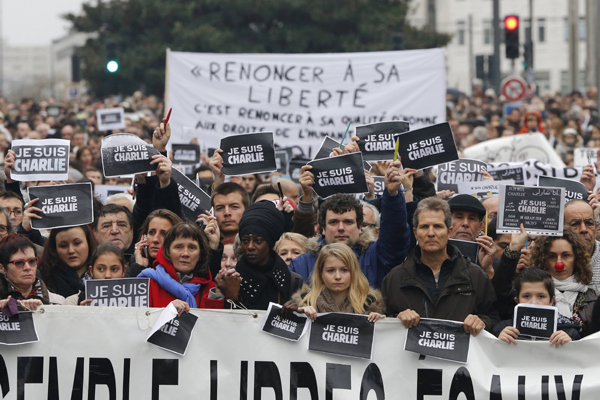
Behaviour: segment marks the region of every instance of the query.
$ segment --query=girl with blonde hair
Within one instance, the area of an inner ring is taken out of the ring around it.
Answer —
[[[369,282],[362,272],[356,256],[350,247],[341,243],[333,243],[323,247],[319,253],[312,276],[312,289],[305,285],[301,290],[292,296],[292,300],[286,304],[284,308],[306,314],[312,320],[316,319],[318,313],[333,312],[362,314],[369,315],[369,320],[373,322],[385,317],[384,313],[385,307],[381,293],[377,290],[369,287]]]

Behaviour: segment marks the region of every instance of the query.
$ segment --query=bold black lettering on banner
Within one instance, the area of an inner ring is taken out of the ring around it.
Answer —
[[[2,396],[4,399],[10,390],[10,385],[8,373],[5,361],[1,354],[0,355],[0,387],[2,392]]]
[[[29,187],[28,194],[31,199],[39,198],[35,206],[42,210],[41,219],[32,219],[31,224],[34,229],[49,229],[84,225],[92,223],[94,218],[92,201],[93,197],[92,186],[91,182],[73,184]]]
[[[526,377],[519,374],[518,379],[518,400],[526,400],[525,396],[526,382]],[[557,386],[557,392],[558,390],[558,384]]]
[[[361,153],[351,153],[340,156],[311,161],[307,163],[313,167],[311,171],[316,179],[313,188],[318,195],[324,198],[329,197],[337,193],[347,193],[352,194],[365,193],[368,191]]]
[[[178,374],[179,360],[175,359],[152,359],[152,381],[151,385],[152,393],[152,400],[159,400],[160,386],[167,385],[178,385]]]
[[[492,378],[490,386],[490,399],[488,400],[502,400],[502,393],[500,376],[498,375],[493,375]],[[542,400],[547,400],[547,398],[542,397]],[[543,382],[542,384],[542,393],[543,391]]]
[[[360,395],[360,400],[367,400],[370,391],[374,391],[376,396],[377,400],[385,400],[385,394],[382,375],[380,370],[375,363],[370,363],[364,372],[363,377],[361,382]]]
[[[396,143],[396,139],[397,135],[409,131],[409,123],[405,121],[390,121],[388,122],[382,122],[366,125],[356,126],[356,136],[361,139],[358,142],[359,149],[363,154],[363,158],[368,161],[390,161],[394,158]]]
[[[96,392],[96,385],[107,385],[110,400],[116,400],[116,380],[113,366],[109,358],[90,358],[89,361],[88,394],[88,400],[95,400]]]
[[[248,361],[241,361],[240,370],[240,400],[247,400],[248,384]]]
[[[128,357],[124,359],[123,381],[123,400],[129,400],[130,377],[130,367],[131,361]]]
[[[274,362],[266,362],[256,361],[254,368],[254,400],[262,400],[262,388],[271,388],[273,389],[276,400],[282,400],[283,396],[282,385],[279,370]]]
[[[311,400],[318,400],[318,387],[316,377],[313,369],[310,363],[306,362],[290,362],[290,400],[297,400],[298,396],[298,388],[306,388],[310,391]]]
[[[276,171],[275,151],[272,132],[255,133],[231,136],[221,139],[220,146],[222,150],[223,165],[222,172],[226,175],[230,176],[237,175],[246,175],[256,173],[272,172]]]
[[[464,367],[460,367],[455,373],[453,377],[449,395],[449,400],[457,400],[460,394],[464,394],[467,400],[475,400],[474,390],[471,377],[469,371]]]
[[[432,166],[452,161],[458,159],[458,153],[450,125],[446,122],[411,131],[397,135],[399,143],[399,149],[398,154],[405,168],[413,168],[419,170]]]
[[[57,357],[50,357],[49,362],[48,385],[48,392],[47,396],[48,400],[59,400],[58,370],[57,365]]]
[[[211,360],[210,363],[210,400],[218,400],[218,365],[217,360]]]
[[[72,391],[71,400],[83,400],[83,391],[84,369],[84,357],[78,357],[76,361],[76,366],[74,374]]]
[[[478,160],[466,159],[462,159],[443,164],[438,166],[438,177],[436,182],[438,191],[447,190],[458,192],[458,183],[465,182],[474,182],[483,180],[483,176],[478,172],[487,171],[488,165],[484,162]]]
[[[442,396],[442,381],[443,369],[418,369],[417,374],[417,400],[425,400],[425,396]]]
[[[25,384],[38,383],[43,383],[43,369],[44,361],[43,357],[18,357],[17,362],[17,400],[23,400],[25,397]]]
[[[579,400],[581,392],[581,386],[583,378],[583,375],[576,375],[574,378],[572,390],[571,395],[571,400]],[[559,400],[566,400],[565,391],[562,376],[558,375],[554,375],[555,381],[557,396]]]
[[[328,363],[326,365],[326,400],[333,400],[334,395],[333,392],[334,389],[342,389],[351,390],[351,365]]]

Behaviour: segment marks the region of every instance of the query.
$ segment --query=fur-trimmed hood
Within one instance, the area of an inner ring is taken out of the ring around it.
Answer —
[[[367,298],[365,302],[365,315],[372,312],[376,312],[381,314],[385,314],[385,304],[381,293],[378,289],[370,288]],[[299,305],[303,299],[308,293],[311,289],[309,285],[304,284],[302,288],[298,291],[292,295],[291,300],[297,305]]]
[[[368,229],[366,229],[360,234],[358,242],[351,248],[360,256],[376,239],[373,233]],[[324,234],[320,236],[316,236],[309,238],[307,242],[307,246],[308,252],[312,253],[317,258],[322,247],[326,245]]]

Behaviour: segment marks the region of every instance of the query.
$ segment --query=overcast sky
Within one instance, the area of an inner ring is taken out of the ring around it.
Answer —
[[[80,13],[82,4],[87,0],[0,0],[1,5],[2,17],[1,35],[11,46],[28,45],[49,45],[52,40],[64,36],[68,31],[69,23],[60,18],[60,15],[70,12]],[[95,2],[98,0],[91,0]]]

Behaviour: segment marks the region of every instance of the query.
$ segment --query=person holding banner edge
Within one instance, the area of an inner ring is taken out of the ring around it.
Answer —
[[[481,268],[462,255],[456,248],[448,243],[452,230],[452,217],[448,203],[440,199],[432,197],[420,202],[413,217],[413,228],[418,244],[404,262],[396,267],[384,278],[382,292],[387,308],[387,315],[398,317],[407,329],[419,324],[420,317],[446,319],[463,322],[465,331],[475,336],[483,329],[489,330],[500,321],[494,306],[496,298],[491,282]]]
[[[336,194],[325,201],[321,206],[319,212],[319,227],[321,231],[321,236],[317,238],[311,238],[308,245],[311,251],[296,258],[290,263],[290,270],[299,273],[304,280],[308,280],[313,270],[320,249],[327,244],[338,242],[345,243],[353,249],[359,260],[361,267],[371,286],[379,288],[386,274],[395,266],[403,262],[410,248],[410,235],[407,219],[405,198],[400,192],[400,186],[404,178],[412,173],[402,170],[400,158],[389,165],[385,177],[385,189],[381,201],[381,222],[379,239],[375,240],[371,235],[361,229],[363,217],[362,206],[359,201],[349,194]],[[310,172],[311,166],[303,166],[300,179],[304,195],[297,209],[303,211],[303,202],[312,201],[312,186],[314,182],[314,175]]]

